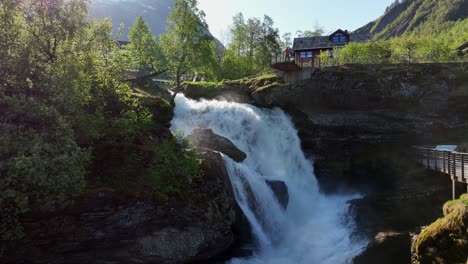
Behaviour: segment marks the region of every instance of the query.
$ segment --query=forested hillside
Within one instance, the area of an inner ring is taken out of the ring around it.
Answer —
[[[411,34],[418,35],[429,35],[442,33],[455,27],[461,27],[461,25],[468,25],[467,16],[468,18],[468,0],[396,0],[392,5],[388,7],[384,15],[376,20],[371,22],[363,27],[356,30],[356,33],[373,33],[377,39],[387,39],[398,36]]]
[[[92,188],[110,187],[131,195],[161,199],[185,190],[193,177],[198,175],[198,162],[191,151],[172,135],[168,128],[172,115],[172,106],[161,97],[154,96],[141,90],[155,91],[150,84],[134,87],[122,73],[145,67],[157,72],[161,64],[155,63],[156,57],[163,63],[163,53],[174,54],[176,45],[167,46],[160,52],[147,25],[141,20],[131,32],[132,44],[121,50],[112,38],[112,23],[107,19],[90,21],[88,17],[88,0],[51,0],[47,1],[29,0],[5,0],[0,3],[0,111],[0,241],[19,239],[24,235],[21,216],[32,211],[45,211],[55,208]],[[181,34],[175,26],[190,23],[185,29],[197,37],[198,42],[186,41],[192,46],[179,46],[180,49],[196,51],[206,43],[201,37],[204,24],[196,14],[195,5],[179,0],[169,20],[167,39],[176,38]],[[195,67],[194,56],[187,54],[182,62]],[[180,16],[187,19],[181,22],[175,22]]]

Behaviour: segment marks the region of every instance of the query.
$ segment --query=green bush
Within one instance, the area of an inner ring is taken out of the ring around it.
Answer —
[[[413,245],[416,259],[416,263],[441,263],[439,264],[463,263],[467,260],[468,242],[468,195],[463,195],[459,200],[451,201],[445,204],[443,209],[444,213],[444,217],[437,220],[422,231]]]
[[[200,167],[200,163],[194,150],[189,148],[188,144],[185,140],[180,141],[180,136],[179,140],[175,139],[163,142],[157,148],[147,175],[154,189],[154,194],[159,197],[166,198],[169,194],[179,193],[188,189],[194,178],[199,177],[202,173]]]
[[[73,136],[73,131],[54,109],[32,99],[21,97],[5,97],[0,97],[0,108],[5,110],[0,112],[0,117],[3,121],[0,125],[0,174],[0,239],[16,239],[23,235],[18,216],[28,211],[32,208],[52,207],[67,199],[80,194],[85,186],[84,177],[90,156],[90,152],[77,146]]]

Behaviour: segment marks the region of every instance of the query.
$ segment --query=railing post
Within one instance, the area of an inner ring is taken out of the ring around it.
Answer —
[[[461,154],[462,158],[462,180],[465,180],[465,154]]]
[[[446,152],[442,152],[443,158],[442,157],[443,165],[443,172],[446,173]]]
[[[426,151],[426,162],[427,168],[431,169],[430,168],[430,151],[432,150],[428,149]]]
[[[456,177],[456,170],[457,172],[456,165],[456,154],[454,153],[452,153],[453,157],[452,156],[453,164],[453,173],[455,179]]]
[[[452,181],[452,200],[456,200],[456,191],[455,178],[451,177]]]
[[[465,164],[464,160],[465,162],[464,158],[465,156],[463,153],[461,156],[461,167],[462,179],[465,180],[465,169],[464,162]]]
[[[451,174],[451,163],[450,156],[450,152],[447,152],[448,157],[447,164],[447,170],[448,172],[446,173]]]
[[[434,156],[435,166],[435,170],[438,170],[438,151],[436,150],[434,150]]]

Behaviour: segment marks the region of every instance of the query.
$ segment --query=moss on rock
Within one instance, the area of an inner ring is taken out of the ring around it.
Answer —
[[[455,263],[466,263],[468,256],[468,195],[463,195],[459,200],[451,201],[446,203],[443,208],[444,216],[423,230],[413,245],[413,250],[416,262],[421,264],[430,263],[450,264]]]
[[[239,94],[246,95],[256,92],[275,87],[278,87],[286,85],[274,74],[265,74],[262,75],[235,80],[225,80],[218,82],[185,82],[183,83],[180,91],[184,93],[188,97],[194,99],[201,99],[199,98],[212,99],[219,96],[223,96],[230,92],[238,92]]]

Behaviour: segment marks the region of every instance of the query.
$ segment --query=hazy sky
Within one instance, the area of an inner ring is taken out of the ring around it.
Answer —
[[[237,12],[242,12],[245,18],[252,17],[257,17],[262,18],[265,13],[274,19],[275,24],[279,29],[281,35],[286,32],[290,32],[294,35],[297,30],[312,30],[316,21],[324,27],[326,33],[333,31],[339,28],[352,31],[379,17],[384,11],[387,6],[391,4],[395,0],[293,0],[289,1],[271,0],[199,0],[199,8],[205,11],[208,24],[213,35],[225,43],[228,28],[232,23],[232,18]]]

